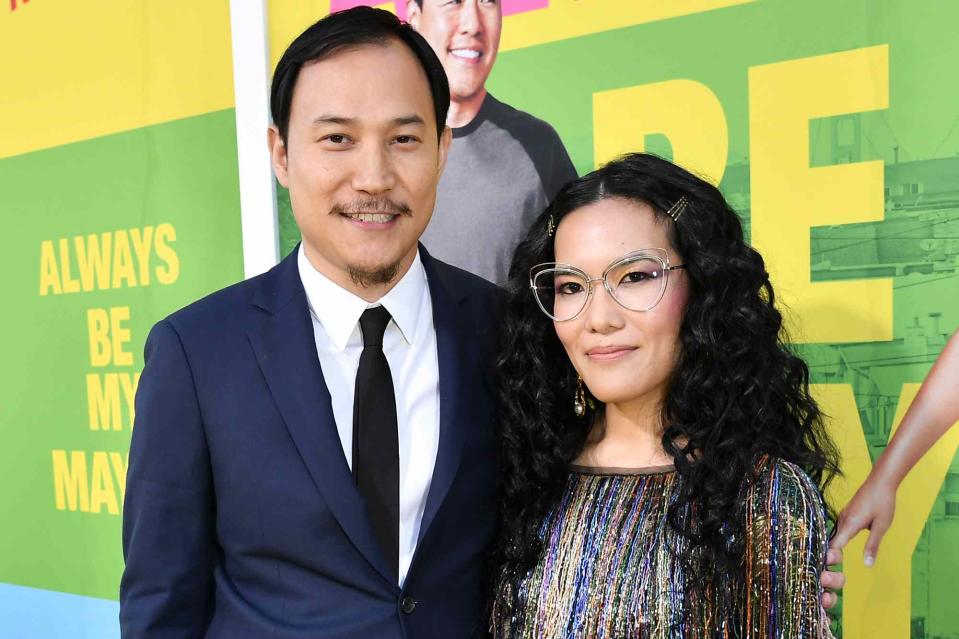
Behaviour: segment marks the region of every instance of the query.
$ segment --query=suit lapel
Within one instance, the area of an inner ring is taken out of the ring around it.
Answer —
[[[310,312],[299,275],[296,258],[298,250],[294,250],[284,261],[265,276],[254,304],[271,314],[263,326],[248,333],[261,370],[297,449],[315,484],[337,521],[361,554],[392,584],[397,585],[378,546],[363,503],[349,469],[336,428],[330,396],[317,355]]]
[[[421,246],[420,255],[426,271],[430,290],[437,344],[440,404],[440,431],[438,451],[430,487],[420,528],[419,541],[423,539],[445,498],[455,477],[460,464],[470,410],[464,396],[464,376],[470,368],[466,348],[468,329],[461,315],[461,305],[463,298],[447,284],[441,269]]]

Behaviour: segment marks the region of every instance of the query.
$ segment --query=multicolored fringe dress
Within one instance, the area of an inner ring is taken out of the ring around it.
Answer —
[[[827,543],[823,502],[814,483],[797,466],[781,461],[763,461],[757,479],[748,492],[746,508],[745,578],[736,615],[719,614],[711,600],[690,595],[681,557],[687,542],[667,524],[667,510],[677,497],[681,479],[671,466],[635,470],[572,467],[563,499],[543,524],[544,548],[536,565],[518,584],[502,584],[493,605],[492,632],[495,639],[711,639],[718,638],[781,639],[831,638],[828,620],[820,604],[820,573],[824,566]]]

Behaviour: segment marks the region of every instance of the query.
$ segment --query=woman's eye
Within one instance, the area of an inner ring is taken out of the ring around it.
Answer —
[[[576,282],[568,282],[564,283],[561,283],[556,286],[556,291],[558,295],[573,295],[582,292],[583,288],[582,285]]]
[[[657,272],[650,273],[642,271],[634,271],[628,273],[621,279],[620,284],[636,284],[645,282],[656,278],[658,274]]]

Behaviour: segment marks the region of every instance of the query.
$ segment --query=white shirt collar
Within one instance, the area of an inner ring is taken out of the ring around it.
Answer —
[[[311,265],[301,243],[297,257],[299,274],[305,290],[310,308],[337,349],[343,352],[357,327],[361,314],[368,308],[382,305],[388,310],[406,343],[412,344],[416,334],[423,297],[428,294],[427,277],[418,252],[408,270],[398,282],[378,301],[370,303],[336,284]]]

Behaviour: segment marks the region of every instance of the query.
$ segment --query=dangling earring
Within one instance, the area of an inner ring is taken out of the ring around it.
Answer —
[[[577,417],[583,417],[586,410],[586,401],[583,382],[582,378],[578,376],[576,389],[574,393],[574,400],[573,404],[574,412]]]

